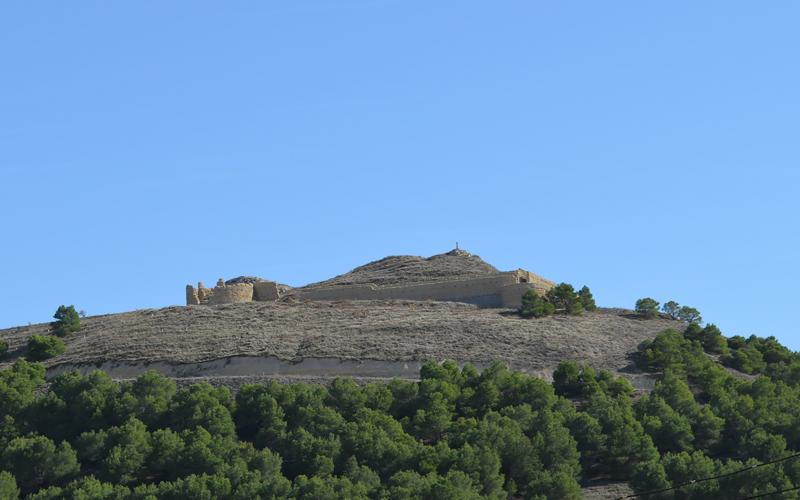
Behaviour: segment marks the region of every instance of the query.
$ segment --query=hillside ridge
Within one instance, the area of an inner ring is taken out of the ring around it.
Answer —
[[[323,281],[308,284],[299,288],[327,287],[369,284],[380,286],[417,283],[479,277],[498,273],[499,270],[476,255],[459,249],[455,249],[448,252],[427,257],[407,255],[388,256],[357,267],[348,272]]]
[[[376,365],[373,371],[387,377],[398,376],[415,378],[416,363],[431,359],[447,359],[484,366],[496,360],[526,372],[546,376],[563,360],[572,359],[625,374],[630,362],[628,357],[643,340],[651,339],[666,328],[681,328],[682,323],[665,319],[643,320],[623,309],[602,309],[579,316],[555,316],[533,320],[523,319],[511,311],[499,311],[461,303],[400,301],[312,302],[287,301],[276,303],[253,303],[149,309],[85,318],[80,331],[66,338],[67,352],[44,362],[50,368],[92,368],[103,365],[113,374],[113,366],[124,367],[126,375],[152,367],[175,376],[224,376],[227,372],[214,368],[191,373],[182,368],[221,359],[232,359],[241,367],[252,366],[253,375],[285,376],[284,362],[297,363],[315,359],[332,368],[327,371],[315,368],[310,372],[323,378],[340,376],[345,373],[335,367],[342,363],[350,363],[354,376],[371,361],[386,361],[385,365]],[[4,364],[9,364],[24,353],[25,344],[31,335],[48,333],[50,327],[47,323],[0,330],[0,337],[7,341],[12,355]],[[275,365],[243,364],[235,358],[275,358]]]

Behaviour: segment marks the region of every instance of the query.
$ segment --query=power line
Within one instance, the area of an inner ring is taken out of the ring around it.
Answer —
[[[793,491],[800,490],[800,485],[795,487],[786,489],[772,492],[764,493],[743,498],[742,500],[750,500],[770,496],[787,492]]]
[[[652,495],[665,492],[679,489],[686,486],[708,481],[729,477],[734,475],[752,470],[757,468],[766,466],[785,461],[794,458],[800,457],[800,453],[797,453],[778,459],[750,466],[731,472],[715,476],[704,478],[691,480],[671,487],[639,493],[621,497],[617,500],[622,500],[630,498],[634,498],[648,495]],[[783,491],[766,494],[763,496],[781,493]],[[759,498],[757,497],[747,497],[750,498]],[[800,489],[799,487],[795,489]]]

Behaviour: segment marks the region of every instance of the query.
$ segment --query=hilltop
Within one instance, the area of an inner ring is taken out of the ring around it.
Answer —
[[[208,288],[201,282],[186,285],[186,305],[216,305],[251,302],[272,302],[291,297],[301,300],[324,301],[425,300],[467,303],[494,308],[519,308],[524,294],[530,289],[542,294],[555,287],[555,283],[522,268],[510,271],[500,271],[476,256],[457,248],[449,252],[426,258],[410,256],[391,256],[365,265],[332,279],[292,289],[275,282],[256,277],[242,276],[226,281],[220,277],[213,288]]]
[[[324,381],[342,375],[362,378],[417,377],[420,365],[428,359],[449,359],[482,367],[496,360],[527,373],[548,377],[561,360],[577,360],[625,374],[639,387],[650,383],[629,371],[629,355],[639,344],[667,328],[681,328],[681,323],[667,319],[643,320],[623,309],[603,309],[578,316],[555,316],[533,320],[520,318],[513,309],[493,308],[458,302],[397,300],[307,300],[281,284],[285,293],[280,300],[142,310],[85,318],[79,333],[66,338],[66,353],[46,361],[50,375],[77,368],[85,371],[101,367],[115,378],[133,378],[150,367],[175,378],[206,377],[228,382],[241,377],[311,378]],[[396,256],[383,258],[331,279],[294,290],[367,284],[383,286],[465,279],[503,274],[477,256],[459,249],[432,257]],[[0,337],[8,341],[11,355],[6,364],[23,354],[28,337],[49,332],[49,323],[1,330]],[[228,280],[227,287],[264,281],[255,277],[241,277]]]
[[[417,256],[389,256],[358,267],[349,272],[324,281],[310,284],[305,287],[322,287],[371,284],[381,286],[401,284],[421,283],[454,279],[474,278],[493,274],[499,272],[497,268],[485,262],[478,256],[459,249],[455,249],[449,252],[425,258]]]

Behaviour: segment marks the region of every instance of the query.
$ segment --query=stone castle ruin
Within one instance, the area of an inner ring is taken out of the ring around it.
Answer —
[[[220,279],[214,288],[205,288],[201,281],[197,287],[186,285],[186,305],[213,305],[229,303],[275,301],[288,296],[301,300],[321,301],[376,300],[403,300],[464,302],[490,308],[515,308],[520,306],[523,294],[531,288],[541,295],[553,287],[554,283],[524,269],[506,272],[501,272],[469,253],[457,249],[447,253],[427,258],[405,256],[389,257],[366,265],[327,281],[298,288],[292,288],[259,278],[241,277],[226,282]]]
[[[279,299],[281,295],[277,283],[259,279],[243,280],[237,279],[226,282],[220,278],[214,288],[207,288],[199,281],[197,288],[191,285],[186,285],[186,305],[216,305],[230,303],[275,301]]]

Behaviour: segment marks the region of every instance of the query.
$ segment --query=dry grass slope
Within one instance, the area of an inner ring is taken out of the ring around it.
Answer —
[[[454,250],[447,253],[436,255],[426,258],[415,256],[390,256],[356,268],[349,272],[324,281],[307,285],[307,287],[325,287],[364,284],[386,285],[405,284],[480,277],[497,273],[497,269],[484,261],[479,257],[460,250]]]
[[[604,309],[578,316],[555,316],[539,319],[523,319],[510,311],[483,309],[461,303],[396,301],[355,301],[351,302],[314,302],[254,303],[152,309],[85,318],[80,332],[66,339],[67,353],[46,362],[50,366],[65,364],[97,364],[105,362],[159,362],[187,364],[240,356],[272,357],[295,362],[310,358],[404,361],[435,359],[450,359],[484,365],[497,359],[514,368],[547,375],[560,361],[570,359],[588,362],[597,367],[619,370],[629,364],[628,356],[642,340],[651,338],[666,328],[680,328],[680,323],[664,319],[647,320],[637,319],[624,310]],[[47,333],[48,324],[0,330],[0,338],[7,340],[14,355],[21,355],[29,335]]]

